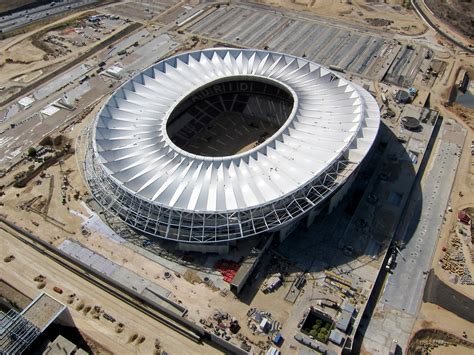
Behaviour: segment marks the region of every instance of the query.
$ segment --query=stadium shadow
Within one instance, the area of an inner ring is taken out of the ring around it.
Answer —
[[[361,170],[342,202],[329,214],[319,216],[309,228],[302,226],[295,232],[291,239],[284,242],[279,249],[281,253],[300,264],[301,271],[316,272],[331,268],[350,268],[349,263],[367,255],[365,263],[361,262],[358,267],[363,267],[385,253],[391,242],[392,238],[400,240],[401,249],[410,239],[415,229],[407,230],[408,222],[419,220],[422,204],[420,179],[415,170],[413,162],[416,156],[407,152],[404,146],[407,143],[399,138],[382,122],[379,135],[368,160]],[[422,174],[427,158],[421,162],[419,170]],[[425,157],[430,156],[427,149]]]
[[[354,272],[361,274],[367,266],[378,265],[380,257],[384,257],[383,265],[390,254],[392,240],[396,240],[395,245],[403,252],[403,246],[411,239],[420,218],[422,202],[420,179],[431,151],[433,141],[429,142],[426,152],[418,170],[418,175],[413,163],[416,156],[408,153],[405,147],[407,142],[399,139],[385,124],[381,123],[380,131],[369,158],[357,176],[342,202],[329,213],[319,215],[308,228],[304,219],[290,237],[272,249],[274,257],[263,260],[255,272],[260,274],[258,279],[264,279],[276,272],[282,272],[286,277],[287,282],[294,283],[299,275],[316,273],[331,270],[344,274]],[[260,280],[256,280],[255,285],[251,284],[244,289],[239,297],[244,302],[250,304],[259,289]],[[384,279],[386,271],[382,266],[379,278]],[[313,281],[307,277],[308,282]]]
[[[361,166],[359,173],[339,205],[329,213],[320,214],[310,226],[306,226],[306,218],[302,219],[296,229],[287,239],[280,243],[276,232],[270,250],[262,258],[238,296],[243,303],[250,304],[266,278],[275,273],[282,273],[286,283],[294,283],[299,275],[335,269],[339,273],[349,273],[356,270],[363,273],[363,268],[371,264],[378,265],[381,255],[387,260],[393,239],[398,241],[394,243],[403,253],[403,247],[411,238],[419,221],[423,201],[421,192],[420,179],[426,166],[439,125],[435,128],[417,172],[415,168],[418,157],[414,152],[408,153],[406,148],[407,142],[397,137],[382,121],[379,135],[365,164]],[[160,242],[161,250],[166,250],[160,256],[179,263],[195,271],[216,273],[213,267],[215,261],[221,259],[242,260],[245,256],[245,250],[251,249],[240,246],[231,248],[230,255],[203,254],[190,252],[173,251],[173,244]],[[378,278],[384,277],[384,267]]]

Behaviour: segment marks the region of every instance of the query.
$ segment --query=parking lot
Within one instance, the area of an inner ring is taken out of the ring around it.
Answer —
[[[149,20],[165,11],[172,6],[178,2],[173,0],[135,0],[137,1],[126,3],[121,4],[107,9],[110,13],[116,15],[126,17],[138,21],[142,21]]]
[[[252,9],[236,6],[221,6],[186,28],[188,32],[221,41],[224,45],[231,44],[252,48],[262,48],[274,51],[287,53],[306,58],[333,69],[355,74],[371,80],[381,80],[390,68],[390,81],[404,86],[411,85],[425,56],[426,49],[403,46],[389,37],[383,37],[364,31],[352,30],[312,19],[306,18],[297,18],[275,11],[268,11],[264,9]]]

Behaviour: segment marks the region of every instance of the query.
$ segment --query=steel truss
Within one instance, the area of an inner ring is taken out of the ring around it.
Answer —
[[[349,161],[343,155],[337,160],[324,172],[312,180],[296,192],[286,196],[279,200],[255,208],[211,213],[203,213],[196,211],[173,209],[146,200],[116,184],[104,170],[94,151],[90,134],[88,141],[88,147],[84,163],[85,176],[93,198],[105,209],[117,216],[131,227],[148,235],[178,242],[193,243],[212,243],[225,242],[249,237],[262,233],[280,229],[295,221],[313,209],[319,206],[341,186],[359,165]]]
[[[0,354],[20,354],[25,351],[28,347],[41,333],[39,329],[36,326],[26,319],[20,314],[13,310],[9,310],[6,314],[0,314]]]

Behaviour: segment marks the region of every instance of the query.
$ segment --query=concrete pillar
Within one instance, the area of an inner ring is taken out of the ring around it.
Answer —
[[[296,228],[298,224],[299,221],[296,221],[283,228],[279,231],[279,241],[280,243],[284,241]]]
[[[331,197],[328,210],[328,213],[331,213],[333,210],[341,201],[347,193],[353,182],[355,178],[356,174],[353,173],[339,190]]]
[[[315,219],[315,217],[319,215],[319,210],[314,210],[313,208],[308,214],[306,218],[306,228],[309,228],[313,223]]]

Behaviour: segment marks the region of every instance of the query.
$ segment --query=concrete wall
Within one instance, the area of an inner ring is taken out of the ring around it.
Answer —
[[[209,244],[189,243],[185,243],[179,242],[178,245],[178,250],[183,251],[195,252],[206,253],[212,253],[225,254],[229,253],[230,248],[230,244],[229,243],[223,244]]]
[[[228,351],[229,351],[229,354],[244,355],[249,354],[249,353],[240,348],[233,344],[219,337],[212,333],[209,333],[210,339],[213,343],[217,344]]]

